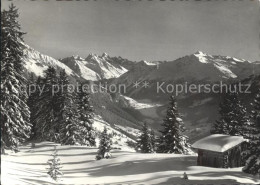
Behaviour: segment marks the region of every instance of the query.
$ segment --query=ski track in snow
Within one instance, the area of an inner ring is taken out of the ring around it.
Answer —
[[[2,161],[2,176],[1,183],[4,185],[12,185],[17,184],[21,185],[34,184],[118,184],[204,184],[233,184],[242,183],[259,184],[260,182],[258,178],[242,172],[240,168],[233,168],[225,169],[196,166],[196,155],[164,154],[142,154],[133,152],[129,152],[117,150],[112,150],[112,159],[103,159],[96,162],[95,157],[98,148],[90,148],[82,146],[57,146],[58,156],[61,161],[61,170],[64,174],[58,182],[54,182],[47,174],[47,160],[52,158],[53,149],[56,144],[49,142],[36,143],[36,147],[32,149],[30,144],[26,145],[20,147],[21,152],[15,153],[8,151],[9,155],[1,155]],[[183,179],[183,172],[187,173],[189,180]]]

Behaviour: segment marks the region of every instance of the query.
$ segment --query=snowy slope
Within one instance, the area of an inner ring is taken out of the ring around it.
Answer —
[[[123,74],[119,77],[111,81],[111,84],[124,84],[127,88],[127,93],[129,96],[136,91],[138,94],[138,89],[137,89],[133,87],[133,83],[137,81],[144,81],[151,72],[156,70],[157,69],[157,65],[149,65],[143,61],[142,61],[135,63],[135,64],[132,68],[132,69],[127,72]]]
[[[130,138],[117,130],[114,128],[112,128],[110,124],[103,120],[101,116],[95,114],[94,119],[93,127],[97,132],[99,134],[103,131],[106,126],[107,130],[107,133],[111,135],[112,138],[111,138],[113,145],[113,147],[120,148],[125,151],[130,151],[134,152],[135,150],[127,145],[127,142],[136,142]],[[99,143],[99,139],[96,139],[97,147]]]
[[[143,154],[116,150],[112,150],[112,158],[96,161],[95,156],[97,152],[97,148],[89,148],[82,146],[57,146],[58,153],[62,166],[61,170],[64,174],[58,182],[54,182],[47,174],[47,160],[51,159],[55,143],[47,142],[36,143],[36,148],[31,148],[29,144],[21,147],[21,152],[17,153],[11,153],[8,155],[1,155],[2,160],[1,165],[2,169],[1,182],[4,185],[24,185],[31,184],[35,185],[50,184],[161,184],[165,185],[176,184],[240,184],[260,184],[258,177],[243,173],[241,168],[236,168],[224,169],[205,167],[196,165],[197,161],[196,155],[161,154]],[[189,180],[182,179],[185,171],[187,173]]]
[[[120,95],[120,100],[123,101],[124,99],[126,106],[127,107],[131,107],[138,110],[142,109],[146,109],[155,107],[162,106],[161,104],[151,103],[145,103],[139,102],[131,98],[126,96]]]
[[[24,46],[24,51],[23,49],[24,55],[24,59],[25,64],[24,66],[27,71],[30,72],[34,73],[37,76],[43,76],[44,74],[44,72],[48,67],[49,66],[55,67],[57,69],[65,69],[65,70],[67,74],[75,77],[78,76],[73,70],[64,64],[57,60],[51,57],[40,53],[29,46],[25,44],[23,44]]]
[[[118,98],[108,93],[92,93],[90,97],[92,105],[96,114],[101,116],[103,120],[104,120],[111,125],[114,129],[116,125],[119,125],[125,127],[130,127],[136,129],[141,129],[142,125],[141,121],[140,121],[132,111],[128,112],[122,104],[120,103]],[[137,138],[129,136],[132,138],[136,139]],[[120,131],[124,133],[124,130]]]
[[[115,65],[110,62],[111,59],[112,58],[105,53],[101,56],[99,56],[94,54],[90,54],[88,57],[84,59],[78,56],[74,56],[65,58],[60,60],[63,63],[75,71],[78,75],[87,80],[91,80],[95,81],[105,79],[116,78],[128,71],[127,70],[119,64]]]
[[[89,68],[85,66],[86,62],[84,59],[78,56],[74,56],[66,58],[65,58],[61,60],[61,62],[70,68],[76,73],[80,76],[85,79],[90,80],[96,81],[101,79],[101,76],[96,72]]]
[[[94,54],[90,54],[86,59],[86,66],[93,70],[97,71],[103,79],[117,78],[123,74],[128,71],[128,70],[123,67],[119,65],[114,65],[109,62],[110,58],[110,57],[108,54],[104,53],[100,56]]]

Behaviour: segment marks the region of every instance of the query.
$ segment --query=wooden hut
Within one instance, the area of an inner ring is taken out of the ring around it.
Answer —
[[[241,152],[245,149],[246,145],[245,139],[241,136],[233,136],[218,134],[215,134],[208,136],[196,142],[192,145],[192,148],[197,149],[198,152],[197,165],[204,166],[215,167],[219,168],[238,167],[242,166],[246,163],[245,162],[242,157]]]

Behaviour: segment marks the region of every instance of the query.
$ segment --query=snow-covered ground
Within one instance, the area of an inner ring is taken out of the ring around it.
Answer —
[[[112,151],[112,158],[96,161],[95,157],[97,150],[96,148],[89,148],[82,146],[62,146],[58,145],[57,150],[63,167],[61,170],[64,174],[60,181],[56,184],[165,184],[233,184],[242,183],[259,184],[260,180],[255,177],[241,172],[241,168],[224,169],[196,166],[196,155],[156,154],[144,154],[115,150]],[[55,144],[50,142],[36,143],[36,148],[31,148],[30,144],[21,147],[20,153],[9,153],[9,155],[2,155],[2,164],[1,162],[2,176],[1,182],[3,185],[44,184],[55,184],[47,174],[47,160],[51,158]],[[183,172],[187,173],[189,180],[183,179]]]
[[[110,124],[103,120],[101,116],[95,114],[94,117],[93,123],[93,127],[96,131],[96,132],[100,134],[104,129],[106,126],[107,130],[107,133],[111,135],[111,139],[113,143],[113,147],[120,148],[125,151],[135,151],[135,150],[127,145],[127,142],[135,142],[135,141],[122,133],[113,128],[112,128]],[[97,137],[96,141],[97,145],[99,144],[99,140]]]

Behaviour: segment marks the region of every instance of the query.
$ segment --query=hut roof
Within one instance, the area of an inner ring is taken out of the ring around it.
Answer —
[[[201,149],[218,152],[224,152],[245,141],[247,141],[241,136],[232,136],[220,134],[213,134],[195,142],[192,146],[192,147],[197,149]]]

